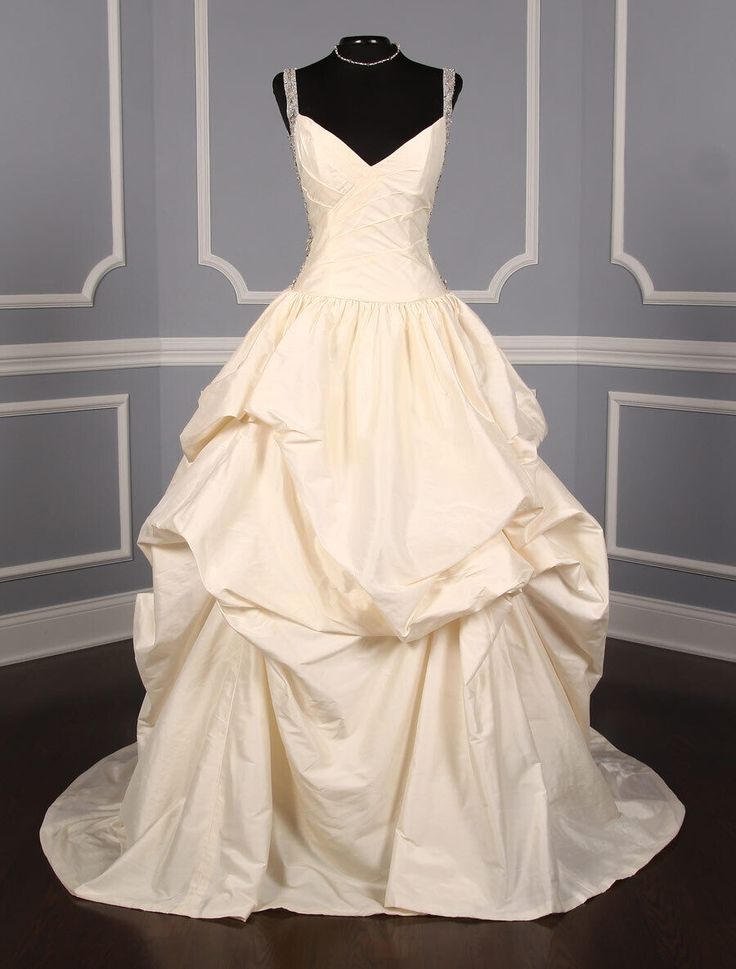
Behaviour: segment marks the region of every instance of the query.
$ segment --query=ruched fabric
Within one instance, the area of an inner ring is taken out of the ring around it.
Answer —
[[[548,429],[541,406],[474,311],[445,287],[426,248],[426,225],[444,155],[442,124],[432,125],[375,167],[310,119],[296,125],[296,148],[315,241],[298,278],[268,305],[200,398],[180,437],[182,456],[170,484],[141,527],[138,543],[152,566],[153,590],[137,595],[134,625],[135,659],[146,691],[134,743],[102,758],[68,786],[48,809],[39,834],[44,852],[64,885],[79,898],[192,917],[248,919],[252,912],[280,906],[297,912],[344,915],[421,914],[522,920],[572,908],[643,867],[678,831],[685,815],[682,803],[655,770],[616,748],[589,724],[589,699],[602,671],[610,606],[604,531],[539,456]]]

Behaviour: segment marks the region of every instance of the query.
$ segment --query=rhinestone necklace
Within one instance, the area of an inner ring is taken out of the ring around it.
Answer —
[[[363,66],[372,66],[387,62],[397,56],[400,50],[400,43],[395,43],[396,51],[387,57],[379,60],[369,62],[351,59],[346,57],[339,52],[337,44],[334,48],[334,52],[338,58],[348,63]]]

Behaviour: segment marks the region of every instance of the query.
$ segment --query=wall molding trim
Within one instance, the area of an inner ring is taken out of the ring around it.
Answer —
[[[714,373],[736,373],[736,342],[565,335],[494,335],[494,339],[514,365],[588,365]],[[168,366],[222,366],[241,342],[243,337],[173,337],[162,337],[13,344],[0,345],[0,376],[12,376]]]
[[[114,409],[116,413],[116,436],[120,545],[116,548],[71,555],[40,561],[0,566],[0,581],[8,580],[129,560],[133,558],[130,459],[129,408],[129,394],[120,394],[6,402],[0,403],[0,419],[18,416],[74,412],[105,409]]]
[[[640,288],[643,303],[677,305],[736,305],[736,292],[688,291],[669,291],[656,289],[653,280],[643,263],[625,250],[624,231],[625,201],[625,151],[627,72],[628,0],[616,0],[614,39],[613,163],[612,174],[611,263],[625,267],[635,278]]]
[[[112,269],[126,265],[125,243],[122,114],[122,79],[120,25],[120,0],[107,0],[107,43],[108,65],[109,122],[110,189],[112,233],[112,252],[101,259],[91,268],[79,293],[52,293],[0,294],[0,309],[36,308],[43,307],[72,307],[93,306],[96,290],[102,278]]]
[[[498,303],[503,285],[517,270],[538,264],[539,220],[540,134],[540,61],[541,49],[540,0],[527,0],[526,9],[526,143],[524,224],[525,248],[523,252],[509,258],[494,274],[485,290],[458,290],[454,291],[459,298],[468,303]]]
[[[512,274],[525,267],[538,264],[539,209],[540,49],[540,0],[526,0],[526,142],[524,222],[525,250],[509,258],[493,275],[487,289],[454,291],[466,303],[498,303],[503,285]],[[222,273],[231,282],[238,304],[251,303],[268,304],[278,293],[273,291],[250,290],[241,271],[227,259],[214,253],[212,249],[211,180],[208,0],[195,0],[195,19],[194,24],[195,46],[197,211],[198,215],[198,262]]]
[[[194,7],[195,75],[196,105],[196,173],[198,264],[217,270],[227,278],[235,291],[237,303],[242,304],[248,303],[267,304],[276,296],[276,292],[268,291],[250,290],[244,277],[238,268],[225,258],[214,253],[212,249],[211,177],[209,56],[208,0],[195,0]]]
[[[622,406],[675,410],[714,414],[730,414],[736,416],[736,401],[609,390],[608,395],[608,426],[606,460],[605,530],[608,555],[615,559],[701,574],[736,578],[736,565],[721,562],[698,560],[682,556],[642,549],[635,549],[619,545],[617,537],[618,513],[618,480],[619,470],[620,412]]]
[[[0,616],[0,666],[41,658],[108,643],[127,641],[132,638],[135,600],[138,592],[152,592],[148,588]],[[736,614],[611,591],[610,602],[609,637],[635,643],[641,643],[721,660],[736,661]]]

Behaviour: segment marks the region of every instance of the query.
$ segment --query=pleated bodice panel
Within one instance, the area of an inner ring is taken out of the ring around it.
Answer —
[[[367,162],[335,134],[299,111],[293,68],[284,72],[293,154],[304,198],[310,232],[306,259],[291,286],[299,291],[330,296],[378,301],[405,301],[437,296],[447,292],[447,284],[436,268],[428,243],[428,228],[437,188],[443,167],[450,123],[454,70],[443,68],[442,115],[374,165]]]

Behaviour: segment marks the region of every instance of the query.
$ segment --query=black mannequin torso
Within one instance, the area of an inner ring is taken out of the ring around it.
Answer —
[[[369,164],[374,165],[442,116],[442,69],[411,61],[401,51],[390,60],[373,66],[352,64],[342,61],[333,50],[328,56],[296,71],[300,113],[308,116],[342,140]],[[343,37],[337,46],[341,54],[353,60],[376,61],[394,54],[398,48],[384,36]],[[273,79],[273,90],[288,131],[289,126],[283,76],[280,71]],[[453,100],[454,106],[462,87],[462,77],[456,73]]]

